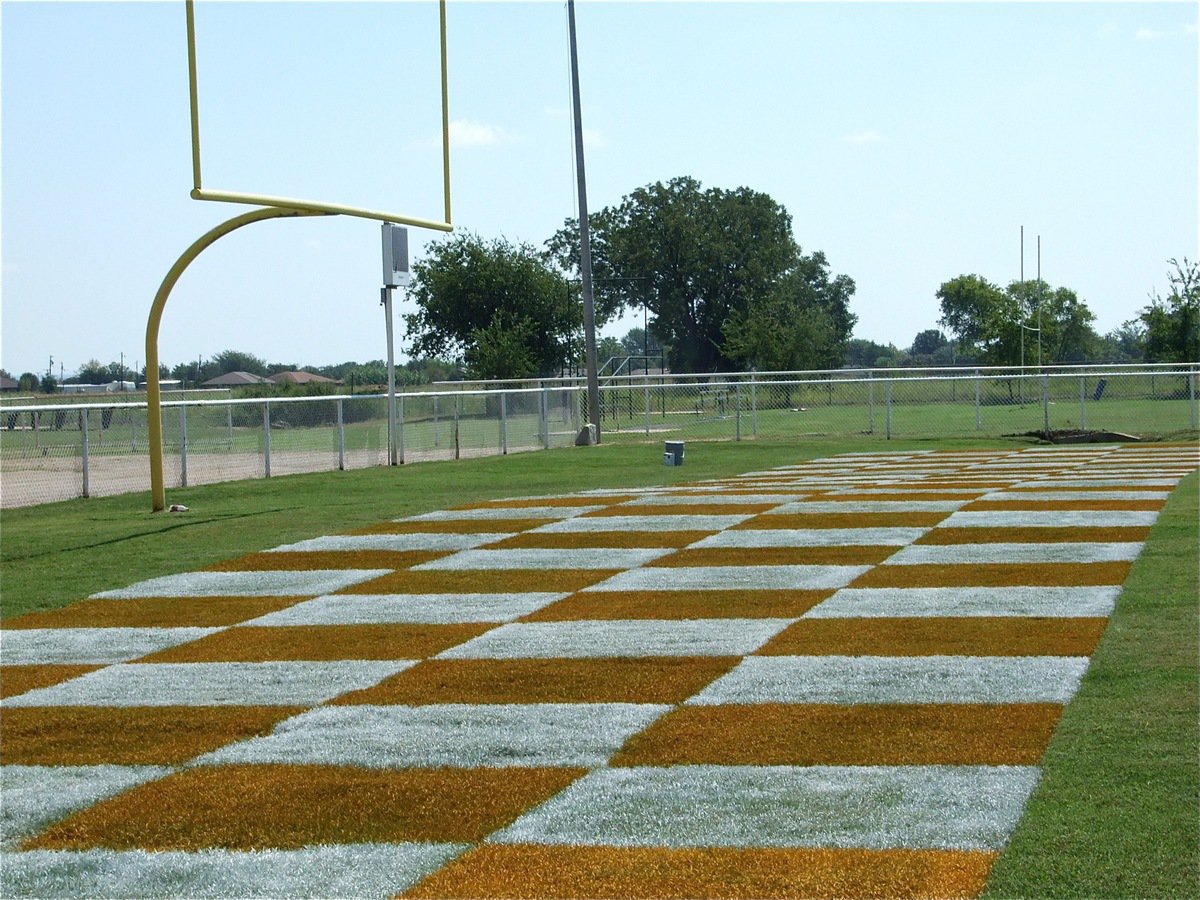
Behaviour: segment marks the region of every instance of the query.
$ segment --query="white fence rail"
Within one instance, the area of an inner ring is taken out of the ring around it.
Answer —
[[[1197,365],[1145,367],[1057,367],[1035,374],[1012,369],[880,370],[678,376],[656,374],[611,378],[601,387],[602,429],[604,441],[787,439],[816,435],[855,435],[865,441],[904,437],[971,437],[1055,431],[1108,430],[1143,436],[1193,436],[1200,427]],[[163,403],[165,474],[169,488],[306,472],[379,466],[388,464],[387,401],[383,395],[179,401]],[[0,504],[5,508],[149,489],[145,402],[110,402],[91,397],[87,403],[4,404],[0,409]],[[512,383],[398,395],[397,458],[405,462],[487,455],[569,446],[583,425],[584,387],[575,379],[555,379],[530,387]]]

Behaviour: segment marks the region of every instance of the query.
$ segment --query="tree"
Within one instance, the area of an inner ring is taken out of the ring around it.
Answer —
[[[53,394],[57,392],[58,388],[58,381],[53,376],[49,374],[40,380],[40,389],[47,394]]]
[[[238,371],[264,376],[268,373],[267,363],[262,359],[250,353],[233,350],[224,350],[213,357],[210,362],[202,367],[203,380]],[[214,370],[213,374],[207,374]]]
[[[652,331],[638,327],[633,327],[620,340],[625,353],[630,356],[657,356],[663,348],[661,343]]]
[[[960,354],[988,365],[1018,365],[1044,364],[1082,362],[1094,357],[1100,340],[1091,325],[1094,315],[1074,291],[1064,287],[1052,288],[1042,280],[1016,281],[1001,289],[977,275],[962,275],[943,284],[937,292],[942,314],[939,321],[955,334]]]
[[[79,368],[75,377],[75,381],[81,384],[100,385],[110,381],[108,368],[95,359],[91,359]]]
[[[474,378],[523,378],[554,372],[570,359],[575,336],[583,321],[577,298],[571,296],[565,279],[528,244],[513,245],[502,238],[488,242],[468,232],[431,246],[429,256],[413,265],[414,280],[409,293],[419,310],[405,317],[407,335],[412,341],[412,355],[463,359]]]
[[[27,372],[20,375],[18,380],[19,390],[22,392],[37,392],[40,387],[40,379],[35,373]]]
[[[1165,299],[1155,294],[1151,295],[1150,304],[1144,308],[1139,317],[1145,329],[1145,354],[1148,362],[1200,362],[1200,266],[1184,257],[1182,264],[1174,259],[1167,260],[1176,270],[1167,275],[1172,290]]]
[[[931,356],[944,346],[946,346],[949,342],[944,333],[937,329],[927,329],[920,332],[915,336],[910,349],[910,353],[915,356]]]
[[[751,310],[756,304],[760,315],[774,316],[777,324],[794,324],[788,312],[813,307],[795,326],[798,332],[789,345],[818,333],[816,307],[826,304],[825,315],[833,325],[826,335],[832,340],[847,338],[853,320],[843,302],[854,289],[849,278],[830,288],[823,255],[803,256],[792,235],[790,214],[768,195],[746,188],[704,190],[694,178],[682,177],[636,189],[617,206],[606,208],[590,217],[598,318],[623,307],[645,307],[652,316],[651,331],[669,346],[670,367],[676,372],[704,372],[767,363],[761,355],[783,352],[762,338]],[[578,270],[578,253],[574,222],[570,222],[547,242],[548,252],[565,269]]]
[[[904,352],[891,344],[885,345],[865,339],[855,338],[847,342],[844,358],[844,365],[855,368],[893,367],[900,365],[904,358]]]
[[[1135,363],[1145,360],[1145,344],[1146,330],[1140,319],[1127,320],[1120,326],[1102,337],[1098,344],[1097,361],[1109,363]]]

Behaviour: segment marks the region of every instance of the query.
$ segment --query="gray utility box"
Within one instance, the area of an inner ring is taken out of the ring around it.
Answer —
[[[664,465],[673,466],[681,466],[684,462],[684,442],[671,442],[669,441],[664,443]]]

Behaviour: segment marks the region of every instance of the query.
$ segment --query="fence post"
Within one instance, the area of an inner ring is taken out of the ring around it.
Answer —
[[[404,394],[402,393],[397,395],[397,458],[398,464],[405,464],[405,459],[404,424],[405,420],[404,403]]]
[[[503,390],[500,393],[500,412],[501,420],[500,425],[501,445],[502,455],[508,455],[507,411],[506,394]]]
[[[735,440],[741,441],[741,400],[740,383],[736,383],[735,388]]]
[[[345,436],[344,427],[343,400],[339,398],[336,402],[336,420],[338,440],[338,467],[339,471],[345,471]]]
[[[650,434],[650,420],[651,416],[650,399],[650,393],[648,375],[644,378],[644,403],[645,425],[645,433],[648,438]]]
[[[1043,414],[1044,424],[1044,433],[1048,436],[1050,431],[1049,414],[1049,375],[1043,374],[1041,379],[1042,383]]]
[[[432,401],[433,407],[433,445],[435,449],[440,448],[439,431],[439,397],[435,394]]]
[[[753,371],[750,378],[751,398],[751,418],[752,436],[757,437],[757,392],[756,377]]]
[[[890,440],[892,436],[892,381],[890,376],[886,383],[885,388],[886,418],[886,439]]]
[[[187,458],[188,450],[187,433],[186,406],[180,406],[180,454],[181,476],[181,487],[188,487],[187,466]]]
[[[1191,410],[1191,426],[1192,430],[1200,430],[1200,409],[1197,404],[1197,396],[1196,385],[1198,370],[1194,366],[1189,372],[1188,382],[1189,384],[1189,395]]]
[[[264,450],[264,478],[271,478],[271,445],[270,422],[270,404],[266,401],[263,408]]]
[[[873,434],[875,430],[875,393],[873,375],[873,371],[868,371],[867,375],[869,388],[868,406],[869,410],[868,433]]]
[[[227,447],[230,452],[233,448],[233,432],[232,409],[232,405],[226,406],[227,414]]]
[[[455,460],[460,459],[461,450],[460,441],[460,425],[461,403],[461,394],[456,393],[455,397],[454,412],[454,429],[453,427],[454,440]]]
[[[978,368],[975,372],[975,409],[976,431],[982,431],[981,414],[981,377]]]
[[[81,410],[81,419],[82,441],[81,447],[82,463],[82,497],[86,499],[90,496],[89,477],[89,446],[88,423],[88,410],[85,408]]]
[[[539,394],[539,429],[542,439],[543,449],[550,450],[550,437],[548,415],[548,404],[547,389],[542,385]],[[598,422],[594,427],[599,428]]]
[[[1087,428],[1085,399],[1086,389],[1085,377],[1080,375],[1079,382],[1080,416],[1079,426],[1082,431]]]

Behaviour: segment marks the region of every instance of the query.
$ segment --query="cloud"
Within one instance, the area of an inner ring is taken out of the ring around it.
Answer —
[[[1197,35],[1197,24],[1193,22],[1184,24],[1176,29],[1165,29],[1139,28],[1133,33],[1136,40],[1157,40],[1181,36],[1190,37]]]
[[[500,127],[465,119],[451,121],[449,128],[451,145],[457,149],[484,146],[492,146],[514,142],[516,138]]]
[[[859,132],[843,135],[841,139],[842,143],[861,144],[870,144],[887,143],[887,138],[879,132],[872,129]]]

